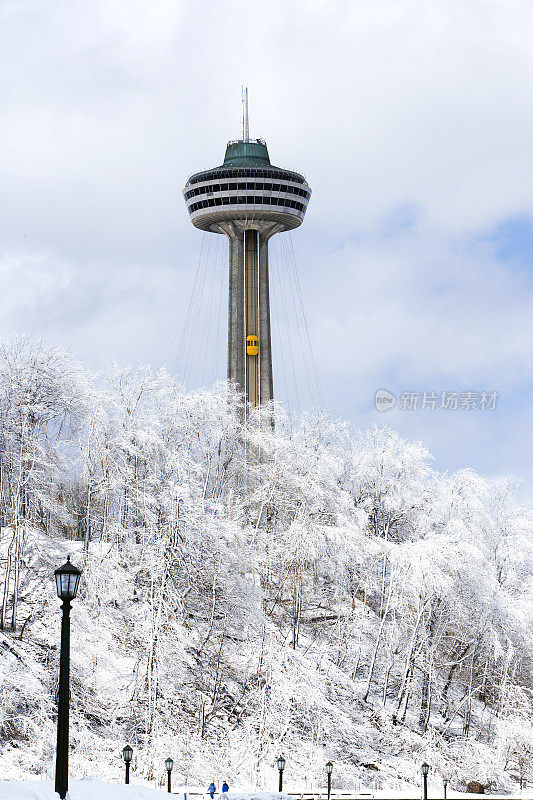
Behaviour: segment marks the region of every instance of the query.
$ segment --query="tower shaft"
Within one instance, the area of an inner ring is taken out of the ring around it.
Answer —
[[[228,378],[245,397],[248,404],[254,406],[270,402],[273,398],[273,382],[270,313],[268,247],[268,240],[278,229],[277,225],[256,223],[258,227],[252,229],[242,222],[234,221],[218,225],[218,230],[225,233],[229,240],[229,295],[228,318]],[[258,354],[249,345],[251,336],[257,338]]]
[[[249,354],[250,347],[248,347],[245,359],[245,394],[247,402],[253,406],[258,405],[260,392],[260,370],[259,366],[262,337],[259,339],[259,272],[258,243],[259,235],[256,230],[249,230],[244,232],[245,278],[245,337],[248,343],[248,337],[252,335],[258,337],[259,345],[259,352],[256,356]]]

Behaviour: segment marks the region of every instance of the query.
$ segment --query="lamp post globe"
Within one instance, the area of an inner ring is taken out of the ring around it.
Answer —
[[[81,571],[70,562],[70,554],[65,564],[61,567],[55,570],[54,574],[56,582],[56,586],[58,597],[64,601],[70,601],[76,598],[81,575]]]
[[[428,795],[427,794],[427,778],[430,768],[428,764],[424,762],[421,767],[421,771],[423,778],[423,800],[427,800]]]
[[[165,766],[167,773],[167,789],[168,793],[171,793],[171,774],[173,767],[173,759],[169,757],[165,761]]]
[[[286,761],[282,754],[277,760],[277,765],[279,774],[279,778],[278,791],[282,793],[283,785],[283,772],[285,768]]]
[[[447,778],[443,778],[443,784],[444,796],[444,800],[447,800],[447,790],[448,780]]]
[[[331,783],[333,767],[333,763],[329,760],[326,764],[327,781],[328,785],[328,800],[330,800],[331,790]]]
[[[130,764],[132,760],[133,751],[132,747],[128,745],[123,748],[123,759],[125,763],[125,783],[129,785],[130,771]]]
[[[58,701],[57,736],[55,790],[61,799],[64,800],[68,791],[68,760],[69,738],[69,710],[70,652],[70,619],[71,601],[76,598],[81,575],[81,571],[70,562],[70,555],[66,563],[54,572],[57,594],[62,601],[62,612]]]

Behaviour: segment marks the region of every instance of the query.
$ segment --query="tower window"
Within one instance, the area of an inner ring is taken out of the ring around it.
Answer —
[[[256,205],[273,205],[289,207],[305,213],[305,206],[301,203],[285,198],[270,197],[257,195],[258,196],[242,196],[220,197],[214,197],[198,201],[188,205],[188,210],[191,214],[200,209],[223,205],[234,205],[239,204]]]

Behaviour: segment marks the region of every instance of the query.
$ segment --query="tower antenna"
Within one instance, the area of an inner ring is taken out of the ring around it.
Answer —
[[[242,97],[243,115],[242,119],[243,127],[243,138],[244,142],[249,142],[249,126],[248,103],[248,87],[242,86]]]

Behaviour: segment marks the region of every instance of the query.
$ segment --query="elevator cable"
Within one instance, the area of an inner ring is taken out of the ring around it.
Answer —
[[[279,281],[279,270],[274,266],[275,256],[273,248],[271,251],[272,256],[269,268],[269,274],[271,295],[270,300],[270,307],[272,318],[271,326],[272,334],[271,346],[272,350],[272,357],[274,363],[274,352],[279,350],[281,369],[281,375],[285,392],[284,396],[286,403],[286,409],[290,420],[292,421],[290,406],[288,402],[289,395],[287,383],[287,371],[285,365],[285,360],[283,342],[283,334],[281,328],[281,316],[279,310],[280,304],[276,299],[282,294],[278,287]],[[274,396],[277,397],[277,384],[274,384]]]
[[[290,420],[294,411],[298,417],[304,408],[324,409],[324,395],[312,347],[310,330],[305,311],[292,238],[290,234],[273,237],[269,243],[270,257],[272,354],[274,359],[275,398],[284,402]],[[228,318],[222,307],[228,290],[227,275],[227,249],[225,236],[204,232],[182,336],[175,361],[178,365],[178,377],[187,388],[194,389],[207,382],[214,386],[216,376],[225,377],[226,346],[227,338],[222,334]],[[302,395],[302,381],[307,390]],[[257,268],[259,272],[259,253],[257,253]],[[247,253],[245,240],[243,256]],[[247,338],[244,330],[244,344]]]
[[[281,362],[282,372],[292,373],[292,385],[289,391],[285,383],[285,400],[289,408],[294,396],[300,414],[304,407],[319,410],[325,408],[323,392],[313,351],[308,323],[306,317],[291,234],[277,236],[272,244],[272,312],[275,316],[279,310],[279,343],[274,337],[276,356]],[[285,370],[284,357],[288,355],[288,370]],[[306,388],[305,396],[302,396],[302,380]],[[282,393],[275,392],[275,396],[279,399]]]
[[[190,294],[188,308],[180,342],[174,364],[174,371],[176,371],[179,379],[185,384],[187,379],[186,368],[187,352],[190,345],[190,332],[193,304],[194,306],[197,290],[197,286],[199,279],[199,275],[202,268],[203,256],[207,240],[207,234],[203,232],[199,256],[196,267],[192,290]]]
[[[200,320],[205,307],[204,288],[207,269],[211,249],[213,245],[211,236],[207,236],[207,245],[204,251],[199,278],[198,287],[192,311],[192,322],[189,339],[189,344],[185,366],[188,383],[191,388],[196,386],[197,378],[199,353],[198,340],[198,336],[200,332]]]
[[[301,288],[293,240],[291,231],[288,235],[289,258],[292,268],[293,275],[298,301],[301,319],[303,324],[304,337],[306,342],[306,348],[310,364],[310,371],[315,387],[317,398],[317,410],[325,410],[326,406],[324,392],[313,349]]]
[[[277,275],[279,287],[279,295],[277,300],[280,304],[283,316],[285,331],[284,336],[282,332],[279,341],[282,348],[286,342],[288,348],[289,360],[292,373],[294,391],[298,417],[301,412],[301,407],[296,376],[295,363],[292,341],[292,332],[288,320],[286,297],[286,282],[282,277],[285,271],[276,241],[272,240],[272,250],[275,269],[274,270]],[[286,402],[290,405],[290,396],[287,394]]]
[[[177,357],[179,378],[186,388],[194,389],[207,384],[214,385],[218,373],[221,379],[225,374],[224,364],[225,356],[221,343],[221,330],[225,322],[222,308],[224,289],[224,279],[227,268],[227,253],[223,236],[205,233],[190,299],[181,342]]]
[[[212,366],[211,385],[214,386],[216,379],[217,366],[219,362],[224,363],[224,358],[220,359],[221,353],[221,343],[222,307],[224,292],[224,281],[225,265],[227,270],[226,262],[223,257],[227,250],[227,246],[223,236],[219,236],[221,243],[221,257],[217,259],[216,267],[218,274],[218,293],[219,297],[216,330],[216,339],[212,362]]]
[[[201,376],[199,382],[201,386],[205,385],[206,370],[209,356],[211,352],[211,359],[214,355],[214,347],[211,346],[211,339],[216,339],[216,332],[213,319],[213,307],[214,291],[216,282],[215,277],[216,271],[217,257],[220,245],[221,236],[217,234],[211,254],[211,263],[207,269],[207,276],[206,294],[208,297],[205,307],[204,324],[199,338],[202,343],[203,357],[203,362]]]
[[[283,255],[284,273],[286,275],[290,293],[288,297],[288,305],[292,312],[291,316],[295,323],[300,346],[301,360],[307,384],[307,395],[312,406],[316,405],[315,397],[309,367],[309,361],[307,355],[307,349],[304,345],[302,330],[296,297],[296,289],[294,284],[293,267],[292,260],[289,256],[287,237],[281,237],[281,246]]]

